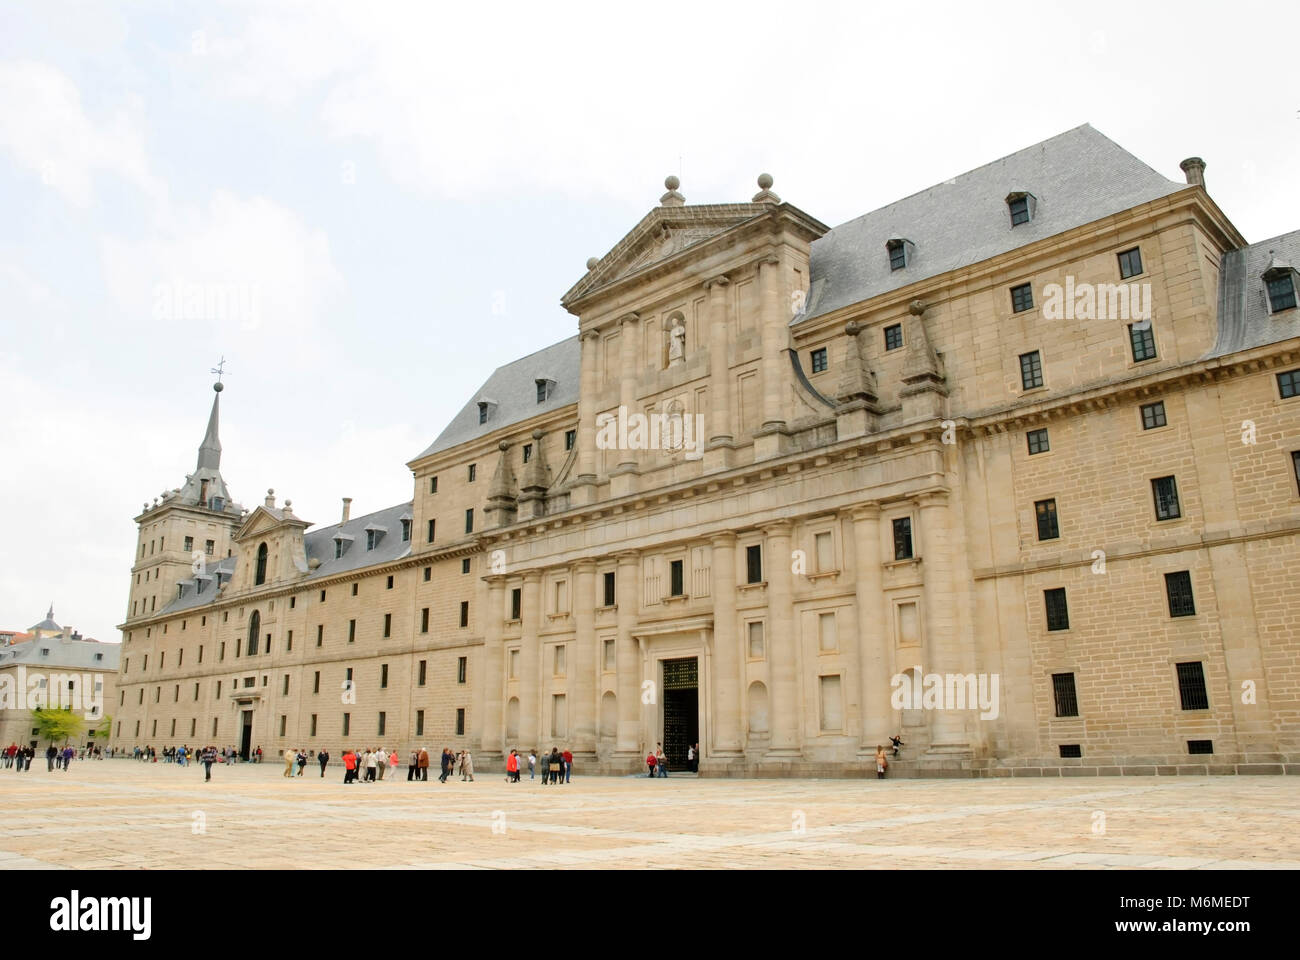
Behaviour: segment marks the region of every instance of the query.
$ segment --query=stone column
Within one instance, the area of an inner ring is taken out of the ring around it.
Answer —
[[[947,490],[925,493],[919,498],[926,629],[923,651],[923,669],[925,673],[962,673],[962,660],[953,597],[952,559],[948,537],[950,518]],[[971,756],[971,751],[964,712],[953,710],[934,710],[930,712],[931,746],[927,754],[951,757]]]
[[[490,575],[487,579],[487,596],[484,625],[484,653],[480,684],[481,690],[481,723],[482,737],[479,752],[485,761],[496,761],[502,759],[504,726],[503,710],[504,660],[503,631],[505,581],[503,577]]]
[[[755,439],[755,459],[765,459],[780,455],[784,450],[783,439],[785,427],[783,408],[785,384],[782,367],[784,349],[789,342],[788,315],[782,309],[779,292],[779,280],[780,260],[774,255],[761,260],[758,267],[761,302],[760,314],[762,357],[762,424]]]
[[[640,372],[637,362],[637,340],[640,318],[635,312],[620,318],[621,332],[621,366],[620,399],[621,415],[627,419],[638,412],[636,386]],[[613,498],[636,492],[637,463],[643,452],[629,449],[620,449],[617,467],[612,471],[610,493]]]
[[[770,757],[776,759],[801,757],[796,640],[793,618],[790,546],[792,525],[789,521],[779,521],[764,528],[766,541],[768,588],[768,605],[770,634],[768,641],[771,653],[770,677],[772,682],[770,702]]]
[[[578,449],[575,478],[571,485],[573,505],[580,505],[592,502],[595,498],[596,470],[596,426],[598,382],[597,371],[600,335],[595,331],[589,331],[581,335],[581,364],[578,431],[576,441]]]
[[[736,594],[736,535],[727,531],[712,538],[713,605],[714,609],[712,707],[714,741],[709,744],[711,758],[723,759],[741,756],[742,746],[741,710],[742,661],[737,633]]]
[[[886,628],[880,553],[880,506],[873,501],[852,511],[858,637],[856,646],[859,661],[862,726],[859,756],[874,755],[875,745],[884,744],[893,721],[889,683],[892,660],[888,647],[889,633]]]
[[[732,421],[731,387],[728,354],[730,331],[728,293],[729,279],[723,274],[704,282],[708,297],[708,310],[710,365],[709,400],[710,408],[710,436],[706,446],[705,471],[710,472],[731,467]]]
[[[520,741],[525,748],[540,747],[539,737],[541,653],[540,649],[539,626],[542,615],[540,592],[541,572],[534,570],[524,572],[521,599],[521,657],[519,685],[520,713]]]
[[[584,763],[594,764],[596,760],[597,675],[598,671],[595,628],[595,561],[583,560],[574,565],[575,587],[573,598],[573,612],[576,630],[575,678],[570,688],[573,692],[574,720],[572,743],[573,752],[580,755]]]
[[[615,757],[640,759],[640,653],[637,642],[633,635],[637,621],[638,599],[643,586],[640,581],[640,558],[637,552],[625,552],[617,555],[617,633],[616,650],[618,727]]]

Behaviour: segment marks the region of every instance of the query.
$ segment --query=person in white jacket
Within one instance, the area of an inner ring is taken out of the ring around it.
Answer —
[[[293,767],[297,756],[296,751],[290,749],[286,749],[283,755],[285,763],[284,777],[293,777]]]
[[[370,750],[365,754],[366,776],[366,782],[375,782],[378,762],[378,751]]]

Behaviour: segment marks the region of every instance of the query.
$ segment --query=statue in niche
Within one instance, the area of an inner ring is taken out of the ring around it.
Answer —
[[[684,362],[686,331],[683,320],[679,317],[674,320],[673,325],[669,331],[669,344],[668,359],[669,367]]]

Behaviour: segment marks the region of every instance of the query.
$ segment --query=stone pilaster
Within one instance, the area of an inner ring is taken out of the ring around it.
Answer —
[[[636,628],[640,592],[643,588],[640,575],[640,555],[635,552],[618,553],[617,584],[617,639],[616,643],[618,720],[616,754],[621,759],[640,759],[640,691],[641,657],[637,641],[633,634]]]
[[[913,300],[909,306],[905,343],[905,355],[901,376],[903,386],[900,392],[905,422],[937,418],[943,416],[945,399],[948,394],[944,370],[929,340],[924,319],[927,306],[923,301]]]
[[[851,511],[853,535],[858,638],[855,645],[859,663],[862,728],[859,756],[874,755],[875,747],[885,743],[894,721],[890,699],[889,681],[892,662],[886,618],[889,612],[883,599],[880,536],[881,511],[877,503],[869,503]]]
[[[843,440],[866,435],[875,430],[875,416],[879,411],[876,379],[866,363],[862,340],[866,330],[865,326],[855,321],[851,321],[845,325],[846,341],[846,350],[836,395],[837,440]]]
[[[578,431],[576,441],[578,450],[576,468],[576,476],[569,484],[571,505],[578,506],[594,502],[596,493],[596,437],[597,393],[598,389],[597,372],[600,335],[594,331],[589,331],[581,335],[581,364]]]
[[[621,357],[620,412],[623,417],[629,417],[638,412],[636,388],[640,371],[637,362],[637,338],[640,328],[640,316],[634,312],[620,318],[621,330]],[[623,448],[619,453],[617,466],[611,473],[610,495],[615,498],[634,493],[637,488],[637,461],[641,452]]]
[[[501,576],[488,576],[487,581],[487,598],[484,619],[484,652],[480,683],[481,723],[482,736],[479,751],[480,757],[487,762],[501,761],[504,751],[504,708],[503,704],[504,674],[504,651],[503,638],[505,581]]]
[[[779,521],[764,528],[766,539],[766,571],[768,579],[769,644],[771,659],[770,738],[769,759],[798,759],[801,755],[799,729],[798,660],[793,615],[790,552],[792,525],[789,521]]]
[[[740,654],[742,639],[737,636],[737,620],[736,535],[727,531],[712,539],[713,606],[714,610],[712,699],[713,741],[708,752],[710,759],[736,758],[742,756],[741,697],[743,680],[741,673],[744,662]]]
[[[708,296],[710,371],[709,396],[710,412],[710,433],[705,452],[704,472],[712,472],[729,468],[732,464],[733,437],[732,430],[733,416],[729,361],[730,325],[728,294],[729,279],[723,274],[706,281],[704,286]]]
[[[774,255],[759,261],[759,286],[761,299],[762,393],[762,424],[755,436],[754,456],[756,460],[769,459],[787,452],[787,437],[783,409],[786,390],[786,377],[782,368],[782,363],[789,363],[784,353],[789,343],[788,314],[782,307],[779,282],[780,260]]]
[[[923,672],[942,674],[963,672],[963,660],[954,602],[951,547],[948,537],[950,519],[948,491],[933,491],[919,497],[926,629],[923,651]],[[973,756],[965,711],[939,709],[928,711],[932,743],[926,755],[948,758],[968,758]]]
[[[519,686],[520,700],[520,741],[524,748],[541,747],[539,739],[540,697],[540,685],[542,669],[539,630],[542,613],[540,590],[541,573],[537,571],[528,571],[523,574],[523,582],[521,598],[521,655]]]
[[[570,688],[573,692],[574,720],[571,750],[585,763],[596,763],[597,723],[597,682],[598,670],[595,627],[595,562],[590,560],[583,560],[574,565],[575,585],[573,599],[573,612],[575,624],[576,655],[574,667],[575,675]]]

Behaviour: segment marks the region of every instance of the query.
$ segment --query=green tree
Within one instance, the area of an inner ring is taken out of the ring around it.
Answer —
[[[100,723],[94,729],[94,733],[96,740],[107,741],[111,735],[112,719],[111,715],[105,715]]]
[[[35,708],[31,711],[33,725],[38,728],[40,737],[51,742],[60,741],[66,744],[67,740],[80,734],[84,726],[84,720],[70,709],[49,709]]]

